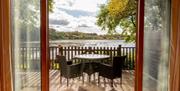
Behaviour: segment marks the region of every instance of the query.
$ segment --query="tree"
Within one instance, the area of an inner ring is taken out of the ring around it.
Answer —
[[[53,7],[54,1],[52,0],[48,0],[48,8],[50,12],[53,12]]]
[[[115,29],[119,26],[123,29],[122,35],[126,36],[125,37],[125,40],[131,42],[135,41],[135,33],[136,27],[135,18],[137,5],[137,1],[135,0],[110,0],[107,4],[107,5],[104,4],[100,6],[100,11],[96,18],[98,18],[96,24],[102,28],[102,30],[108,31],[109,34],[116,33]]]

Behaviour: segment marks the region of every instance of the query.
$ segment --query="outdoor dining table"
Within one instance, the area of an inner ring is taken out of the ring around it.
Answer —
[[[99,54],[79,54],[81,55],[77,55],[73,58],[77,59],[88,60],[93,60],[95,61],[108,59],[111,57],[109,55]]]
[[[82,68],[82,71],[87,73],[89,77],[89,83],[90,81],[92,72],[93,73],[94,73],[94,69],[92,68],[96,68],[92,66],[96,66],[92,64],[98,64],[98,63],[108,59],[110,58],[110,55],[100,54],[81,54],[79,55],[74,56],[75,59],[80,59],[82,63],[83,64],[84,64]]]

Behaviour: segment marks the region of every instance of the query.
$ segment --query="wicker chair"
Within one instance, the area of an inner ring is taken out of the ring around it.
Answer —
[[[57,60],[56,58],[56,63],[59,63],[60,65],[60,83],[62,83],[62,77],[65,77],[67,80],[67,87],[69,84],[69,78],[74,78],[78,77],[83,76],[81,69],[82,65],[83,64],[78,63],[80,64],[74,64],[68,63],[65,56],[60,56],[58,55],[56,56]]]
[[[98,82],[98,84],[100,80],[100,76],[110,79],[111,79],[111,85],[113,88],[113,79],[117,78],[121,78],[121,85],[122,83],[122,69],[126,56],[117,56],[113,57],[113,64],[111,65],[100,63],[99,66],[99,71]]]

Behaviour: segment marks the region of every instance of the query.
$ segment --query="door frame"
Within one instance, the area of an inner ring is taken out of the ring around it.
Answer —
[[[48,23],[48,0],[41,0],[41,91],[49,91],[49,62],[50,64],[49,57],[49,38]]]
[[[0,91],[13,91],[12,88],[13,88],[12,81],[11,60],[11,46],[10,17],[10,1],[12,0],[0,0],[0,6],[1,4],[0,11],[0,75]],[[172,0],[171,9],[172,10],[171,15],[172,13],[171,20],[172,20],[171,27],[171,39],[170,44],[171,42],[170,51],[171,49],[170,64],[170,83],[169,81],[170,87],[170,91],[179,91],[179,86],[178,88],[180,81],[178,80],[173,80],[175,79],[179,79],[180,73],[180,72],[175,74],[176,71],[172,71],[175,70],[173,69],[174,63],[179,63],[180,58],[176,56],[178,52],[179,54],[180,48],[180,44],[178,44],[180,39],[180,37],[176,35],[179,34],[180,28],[180,10],[180,5],[179,7],[180,1],[178,0]],[[42,38],[41,47],[42,45],[41,52],[42,52],[41,57],[41,70],[43,70],[41,74],[41,77],[42,91],[49,91],[49,59],[48,61],[49,56],[48,39],[48,23],[47,0],[41,0],[41,15],[43,15],[43,17],[41,17],[41,33],[42,31],[41,40]],[[137,23],[138,27],[137,28],[136,53],[137,53],[136,57],[135,78],[135,91],[142,91],[142,86],[143,86],[142,82],[143,62],[143,39],[144,33],[143,35],[144,25],[144,0],[138,0],[138,8]],[[178,50],[173,50],[175,48]],[[177,70],[178,68],[174,69],[176,70]],[[174,74],[176,75],[174,78]],[[179,67],[179,65],[176,66]]]
[[[11,29],[10,24],[10,0],[0,0],[0,7],[1,5],[0,10],[0,91],[12,91],[12,86],[11,84],[12,80],[11,76],[12,78],[11,62],[11,40],[10,27]]]
[[[0,0],[0,37],[0,91],[13,91],[13,82],[12,78],[13,76],[12,72],[11,48],[12,48],[11,43],[11,0]],[[47,19],[48,15],[47,10],[48,4],[47,0],[40,0],[41,4],[40,3],[41,11],[41,32],[41,69],[41,91],[49,91],[49,54],[49,49],[48,44],[49,46],[48,35],[48,26],[47,28],[48,21]],[[43,14],[43,18],[42,16]]]
[[[180,55],[179,57],[180,53],[180,0],[172,0],[171,11],[171,31],[170,35],[171,33],[170,46],[170,65],[169,76],[170,74],[169,83],[169,90],[172,91],[180,91],[180,86],[179,88],[180,84]]]
[[[180,55],[179,57],[180,51],[180,0],[171,0],[171,20],[170,43],[170,49],[169,70],[169,88],[168,86],[169,91],[180,91],[180,60]],[[137,26],[138,24],[137,29],[136,50],[136,59],[135,76],[135,91],[142,91],[143,83],[143,60],[144,36],[144,4],[145,0],[138,0],[138,5]]]
[[[144,48],[143,50],[144,46],[144,4],[145,0],[138,0],[138,3],[137,16],[136,22],[137,26],[136,31],[137,29],[136,34],[136,55],[135,70],[135,91],[142,91],[143,81],[143,54]]]

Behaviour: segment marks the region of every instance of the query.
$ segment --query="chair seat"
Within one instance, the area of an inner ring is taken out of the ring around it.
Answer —
[[[72,65],[74,63],[71,61],[67,61],[67,65]]]
[[[68,81],[69,83],[68,79],[70,78],[74,78],[78,77],[83,76],[82,73],[81,69],[82,65],[81,63],[75,64],[72,63],[72,61],[67,61],[65,56],[61,56],[57,55],[56,59],[57,57],[56,62],[58,62],[60,66],[60,83],[61,81],[61,77],[65,77],[67,80],[67,87],[68,85]]]
[[[99,73],[99,76],[101,76],[112,80],[111,82],[112,82],[111,86],[113,86],[113,80],[113,79],[117,78],[121,78],[121,83],[122,81],[122,67],[123,67],[126,56],[114,56],[112,62],[113,60],[113,64],[111,65],[106,64],[102,63],[99,64],[99,71],[98,69]],[[99,83],[99,79],[98,77],[98,81]]]

